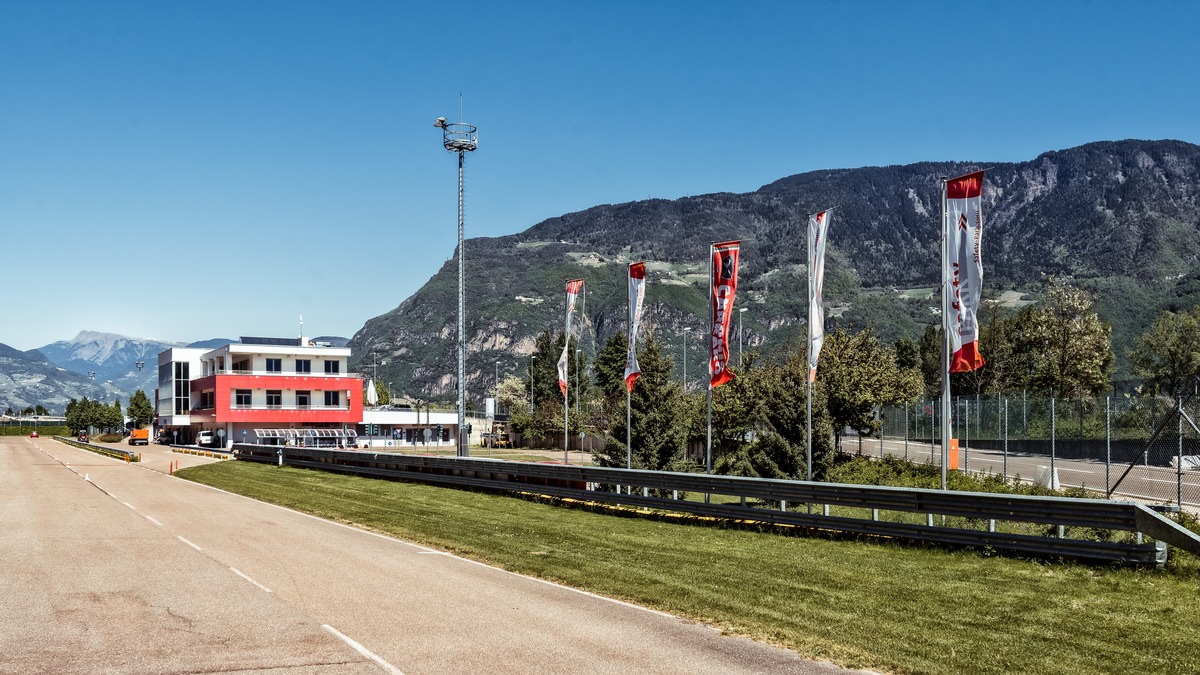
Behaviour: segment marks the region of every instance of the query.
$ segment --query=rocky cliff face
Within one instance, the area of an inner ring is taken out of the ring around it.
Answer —
[[[1069,277],[1098,294],[1100,313],[1113,323],[1117,353],[1164,308],[1192,307],[1200,297],[1200,280],[1193,271],[1200,253],[1200,146],[1177,141],[1102,142],[1045,154],[1023,163],[934,163],[817,171],[787,177],[747,194],[720,194],[602,206],[546,220],[515,236],[467,240],[468,387],[477,399],[493,386],[495,369],[522,372],[536,333],[561,330],[566,279],[586,278],[584,348],[594,352],[613,333],[625,329],[625,265],[638,259],[648,261],[647,308],[651,329],[680,351],[682,330],[702,331],[706,323],[707,250],[710,242],[740,239],[743,243],[738,305],[745,308],[746,347],[770,352],[802,335],[806,312],[805,213],[833,207],[825,296],[834,320],[859,326],[872,321],[886,338],[916,337],[926,324],[935,322],[927,292],[938,283],[940,176],[952,177],[985,167],[985,296],[1010,301],[1036,295],[1045,276]],[[380,378],[417,397],[452,395],[455,349],[456,265],[452,260],[415,294],[389,313],[372,319],[351,339],[356,361],[370,363],[373,353],[381,364]],[[704,361],[694,340],[689,340],[689,368],[703,369]]]

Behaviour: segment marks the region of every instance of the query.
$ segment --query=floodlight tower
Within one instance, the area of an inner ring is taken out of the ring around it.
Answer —
[[[457,245],[458,265],[457,384],[458,429],[456,436],[456,455],[461,456],[469,456],[469,446],[465,439],[465,331],[464,286],[463,205],[463,174],[465,153],[473,151],[477,148],[477,130],[475,126],[461,122],[449,123],[444,116],[435,120],[434,126],[443,130],[443,144],[446,150],[458,155],[458,241]]]

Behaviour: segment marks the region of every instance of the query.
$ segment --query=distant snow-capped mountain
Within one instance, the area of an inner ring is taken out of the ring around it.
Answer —
[[[102,382],[93,383],[89,377],[59,367],[52,363],[38,350],[20,351],[0,342],[0,411],[9,406],[17,411],[28,406],[42,405],[53,413],[61,414],[71,398],[90,397],[110,402],[114,395],[122,395],[113,384]]]
[[[89,373],[95,373],[94,379],[96,383],[110,383],[125,396],[131,395],[138,388],[149,393],[157,384],[157,355],[163,350],[184,344],[158,340],[129,337],[116,334],[83,330],[70,341],[59,341],[38,349],[52,363],[73,372],[90,377]]]

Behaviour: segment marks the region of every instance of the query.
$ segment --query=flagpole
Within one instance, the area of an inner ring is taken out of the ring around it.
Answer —
[[[813,377],[810,362],[813,345],[813,288],[814,280],[812,243],[813,245],[813,234],[811,230],[811,224],[812,214],[809,214],[806,220],[807,259],[808,277],[808,308],[806,366],[807,373],[806,422],[807,450],[806,454],[807,480],[811,481],[813,476],[812,465],[812,407]]]
[[[627,468],[631,468],[631,396],[630,388],[627,385],[627,413],[626,417],[627,443]]]
[[[707,396],[707,423],[706,446],[706,474],[711,474],[712,434],[712,399],[713,395],[712,380],[712,338],[714,330],[712,305],[714,301],[714,289],[713,268],[714,246],[710,244],[710,249],[708,257],[709,275],[708,284],[710,292],[708,312],[710,320],[707,341],[707,355],[709,378]],[[704,501],[708,504],[708,492]]]
[[[942,334],[941,357],[942,372],[941,423],[941,436],[942,456],[940,482],[942,491],[947,489],[947,467],[949,456],[951,428],[951,403],[949,370],[950,366],[950,347],[951,341],[950,332],[951,286],[948,267],[949,253],[949,238],[947,232],[947,213],[946,196],[948,177],[941,177],[942,195],[940,232],[941,238],[942,294]]]
[[[569,387],[570,389],[569,377],[565,377],[564,382],[564,464],[569,464]],[[568,281],[568,289],[566,294],[567,316],[564,329],[564,357],[570,350],[569,338],[570,322],[571,305],[570,290],[570,281]]]

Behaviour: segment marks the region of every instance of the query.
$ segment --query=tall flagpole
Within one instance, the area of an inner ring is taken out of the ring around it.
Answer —
[[[631,393],[629,388],[627,385],[627,413],[626,417],[627,443],[627,468],[631,468],[631,457],[632,453],[631,448]]]
[[[813,286],[814,282],[813,259],[813,234],[811,230],[811,214],[806,220],[807,255],[809,308],[808,313],[806,363],[810,360],[813,347]],[[806,367],[807,372],[807,424],[806,428],[807,444],[806,462],[807,470],[807,480],[811,481],[813,476],[812,465],[812,408],[813,380],[811,367]]]
[[[712,433],[712,399],[713,395],[712,380],[712,342],[714,330],[712,305],[714,301],[714,291],[713,268],[714,247],[710,243],[710,250],[708,258],[709,271],[708,284],[710,292],[708,311],[710,320],[707,341],[708,346],[706,350],[707,356],[709,378],[707,396],[707,428],[706,451],[706,473],[711,475]],[[708,502],[708,493],[704,502]]]
[[[570,388],[569,377],[564,378],[565,385],[564,391],[564,464],[569,464],[569,390]],[[571,302],[569,284],[566,295],[567,315],[564,330],[564,355],[570,352],[569,334],[570,324]]]
[[[941,411],[942,417],[940,426],[942,455],[941,470],[941,489],[947,489],[947,466],[949,458],[951,430],[951,403],[949,370],[950,366],[950,336],[951,284],[948,267],[949,253],[949,239],[947,231],[947,215],[946,194],[948,177],[941,177],[942,194],[941,215],[941,239],[942,293],[942,343],[941,347],[942,383]]]
[[[625,382],[627,407],[626,414],[626,432],[627,460],[627,469],[631,469],[632,456],[631,435],[631,389],[627,381]],[[627,349],[631,344],[634,339],[634,307],[633,298],[629,297],[627,292],[628,313],[627,316]],[[632,273],[627,271],[627,275],[631,277]],[[627,357],[627,373],[629,367]],[[627,284],[631,283],[627,277]]]

